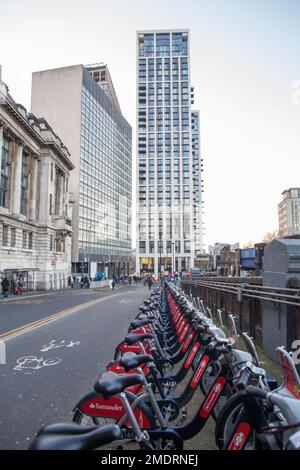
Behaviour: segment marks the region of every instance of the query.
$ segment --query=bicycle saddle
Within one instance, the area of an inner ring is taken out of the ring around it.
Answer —
[[[123,354],[119,362],[120,365],[127,371],[131,369],[134,369],[147,362],[153,361],[153,357],[151,355],[145,354],[136,354],[132,352],[128,352],[124,354]]]
[[[135,320],[131,322],[130,326],[133,328],[135,328],[146,325],[146,324],[153,323],[153,319],[149,319],[145,318],[143,319]]]
[[[148,309],[144,310],[146,311],[143,310],[139,312],[136,316],[136,319],[144,319],[148,318],[146,319],[156,320],[156,317],[153,315],[145,313],[146,312],[148,312]]]
[[[149,311],[149,307],[145,306],[140,306],[139,309],[140,312],[148,312]]]
[[[132,345],[145,339],[152,338],[153,338],[153,335],[149,333],[138,334],[130,333],[125,336],[125,341],[128,345]]]
[[[28,449],[31,450],[84,450],[93,449],[111,442],[120,439],[121,435],[121,429],[116,425],[109,425],[101,427],[95,427],[91,428],[86,433],[86,430],[78,425],[82,432],[77,434],[41,434],[32,441]]]
[[[37,434],[37,437],[41,435],[52,435],[56,434],[71,435],[83,434],[91,431],[96,427],[92,426],[88,427],[83,427],[77,424],[73,423],[54,423],[46,425],[39,430]]]
[[[115,395],[122,392],[127,388],[131,386],[142,382],[143,378],[140,374],[118,374],[114,372],[104,372],[94,385],[94,390],[102,394],[104,399],[108,399],[110,396]]]

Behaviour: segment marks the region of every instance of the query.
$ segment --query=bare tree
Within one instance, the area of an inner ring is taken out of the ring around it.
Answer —
[[[244,249],[251,248],[255,247],[254,246],[254,242],[252,241],[250,241],[245,244],[243,246]]]
[[[274,232],[267,232],[264,236],[262,240],[263,243],[269,243],[273,240],[279,238],[279,231],[277,230],[272,231]]]

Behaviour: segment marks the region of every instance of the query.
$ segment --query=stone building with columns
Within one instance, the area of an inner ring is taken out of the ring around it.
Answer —
[[[17,277],[21,278],[25,290],[59,289],[66,286],[71,264],[71,224],[72,204],[69,191],[69,176],[74,167],[71,161],[69,152],[60,139],[54,132],[45,119],[36,117],[22,106],[14,101],[10,94],[7,86],[0,78],[0,240],[0,277],[7,276],[11,283],[11,289],[14,290],[14,282]]]

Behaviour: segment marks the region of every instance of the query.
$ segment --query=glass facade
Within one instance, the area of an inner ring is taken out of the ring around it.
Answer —
[[[132,132],[130,126],[103,91],[86,70],[84,69],[81,104],[80,183],[79,218],[79,257],[98,262],[110,261],[114,262],[128,261],[131,254],[131,197],[132,151]]]
[[[170,247],[174,242],[178,269],[188,269],[192,263],[195,250],[196,204],[200,207],[199,186],[201,180],[199,169],[199,152],[195,155],[195,146],[199,145],[197,139],[199,127],[193,129],[191,106],[191,93],[189,69],[189,42],[188,31],[139,32],[137,38],[138,47],[137,68],[137,177],[138,181],[137,218],[139,225],[137,235],[137,247],[141,255],[137,254],[137,271],[141,266],[141,259],[150,259],[157,273],[160,269],[159,259],[166,258],[170,255]]]

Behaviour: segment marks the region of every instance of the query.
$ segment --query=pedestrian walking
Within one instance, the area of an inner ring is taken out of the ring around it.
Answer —
[[[130,287],[132,283],[132,279],[130,275],[128,278],[128,283]]]
[[[16,281],[16,283],[17,291],[18,295],[22,295],[23,293],[23,283],[21,278],[19,276]]]
[[[111,284],[112,289],[114,292],[116,281],[115,283],[115,279],[113,277]]]
[[[2,289],[2,295],[4,300],[7,300],[8,298],[8,293],[10,284],[6,276],[5,276],[2,281],[1,283]]]
[[[152,277],[149,277],[148,280],[148,287],[150,291],[153,284],[153,280]]]

